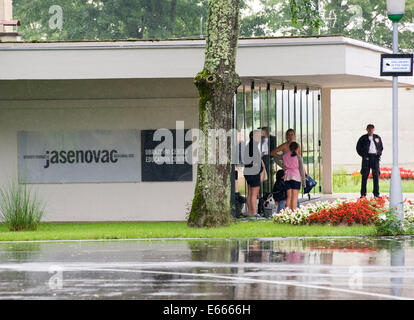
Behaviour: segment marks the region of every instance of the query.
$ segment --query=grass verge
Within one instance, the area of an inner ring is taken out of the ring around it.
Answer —
[[[352,226],[344,226],[310,225],[300,226],[280,224],[275,224],[270,221],[255,221],[251,222],[239,222],[230,226],[211,229],[203,228],[191,228],[187,226],[185,222],[142,222],[108,223],[69,223],[61,224],[41,223],[36,231],[9,232],[5,225],[0,225],[0,241],[57,240],[111,239],[154,238],[230,238],[261,237],[302,237],[325,236],[362,236],[375,235],[376,230],[374,226],[364,226],[360,225]]]
[[[361,183],[355,184],[353,183],[351,177],[347,176],[343,178],[342,183],[338,184],[333,183],[333,193],[359,193],[361,188]],[[402,180],[402,193],[414,193],[414,180]],[[390,179],[379,179],[379,185],[380,193],[388,193],[390,189]],[[373,186],[373,180],[368,178],[367,187],[367,192],[372,194]]]

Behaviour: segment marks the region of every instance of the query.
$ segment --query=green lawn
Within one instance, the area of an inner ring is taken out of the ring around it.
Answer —
[[[211,229],[201,228],[189,228],[185,222],[158,222],[114,223],[79,223],[73,224],[69,223],[61,224],[42,223],[37,231],[13,232],[9,232],[5,225],[0,225],[0,241],[48,240],[70,240],[93,239],[115,239],[148,238],[232,238],[259,237],[287,237],[304,236],[308,237],[315,236],[358,236],[375,235],[375,227],[371,226],[328,226],[324,225],[300,226],[274,224],[270,221],[254,221],[250,222],[239,222],[230,226]]]
[[[347,176],[346,177],[335,179],[334,176],[333,193],[360,193],[361,183],[356,184],[352,181],[351,177]],[[414,180],[402,180],[402,189],[403,193],[414,193]],[[389,193],[390,185],[390,179],[380,179],[380,193]],[[367,187],[367,194],[372,193],[373,187],[373,180],[368,178]]]

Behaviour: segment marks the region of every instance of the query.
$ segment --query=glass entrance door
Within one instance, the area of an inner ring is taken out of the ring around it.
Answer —
[[[320,88],[310,88],[306,86],[251,82],[246,83],[239,87],[235,97],[234,118],[234,128],[239,131],[238,141],[239,145],[247,145],[249,141],[249,132],[259,129],[262,133],[262,137],[268,137],[269,152],[286,141],[286,130],[291,129],[295,130],[296,140],[300,145],[306,172],[319,183],[311,192],[310,196],[314,197],[321,192],[321,95]],[[261,184],[260,195],[271,191],[275,182],[277,172],[280,168],[271,156],[266,154],[263,158],[269,178]],[[235,192],[243,196],[247,195],[247,185],[244,179],[242,165],[236,165],[238,179],[235,182]]]

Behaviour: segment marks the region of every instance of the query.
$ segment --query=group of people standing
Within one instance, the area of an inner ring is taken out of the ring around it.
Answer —
[[[275,162],[284,169],[277,172],[277,178],[275,186],[282,178],[286,194],[286,207],[295,210],[298,205],[298,197],[301,187],[305,187],[305,183],[307,175],[304,169],[300,146],[296,141],[295,129],[290,129],[286,131],[286,142],[276,147],[275,146],[275,138],[269,135],[268,127],[264,127],[250,132],[248,148],[247,149],[249,158],[253,157],[253,161],[245,165],[245,169],[255,167],[259,170],[255,173],[251,175],[247,169],[244,174],[248,187],[247,200],[248,214],[252,216],[259,217],[257,210],[257,201],[260,188],[262,182],[267,179],[266,168],[272,167]],[[372,123],[366,127],[367,133],[359,138],[356,148],[358,155],[362,158],[361,171],[361,198],[366,196],[367,191],[366,188],[370,171],[372,170],[373,184],[373,193],[375,198],[380,196],[379,189],[380,161],[383,150],[383,144],[380,136],[374,134],[375,127]]]
[[[269,168],[269,160],[272,165],[275,160],[284,170],[282,178],[284,182],[286,193],[286,207],[296,210],[298,202],[298,197],[301,187],[305,185],[306,173],[303,168],[303,161],[301,157],[301,151],[300,146],[296,141],[296,135],[294,129],[287,130],[286,135],[286,142],[276,147],[274,142],[269,135],[268,128],[264,127],[250,132],[248,148],[248,156],[254,160],[249,163],[245,164],[245,168],[260,167],[259,173],[252,174],[245,170],[244,175],[248,186],[247,199],[248,215],[259,217],[257,210],[257,199],[260,189],[261,183],[267,179],[267,175],[266,168]]]

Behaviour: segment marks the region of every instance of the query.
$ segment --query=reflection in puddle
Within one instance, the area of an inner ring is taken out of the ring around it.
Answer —
[[[414,298],[414,240],[410,239],[377,239],[359,238],[335,239],[322,239],[220,240],[159,240],[90,242],[86,241],[72,242],[0,243],[0,299],[169,299],[319,299],[373,299]],[[61,287],[50,287],[50,278],[60,276],[53,270],[61,270]]]

